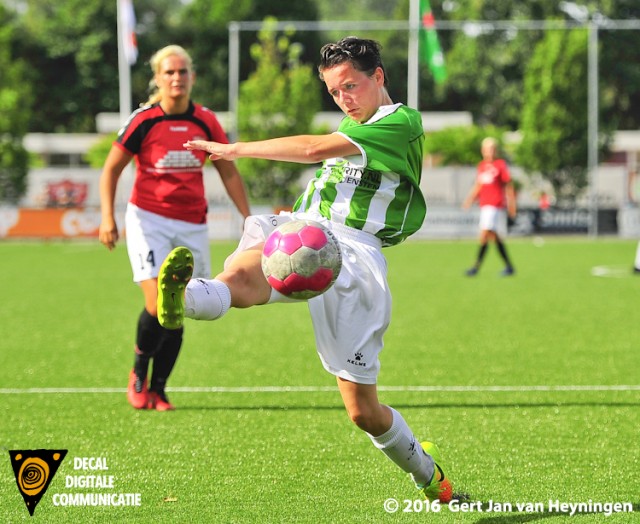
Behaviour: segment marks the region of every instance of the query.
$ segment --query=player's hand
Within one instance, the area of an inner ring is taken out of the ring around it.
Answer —
[[[199,140],[189,140],[182,145],[188,150],[201,150],[209,153],[209,157],[211,161],[220,160],[235,160],[235,157],[232,153],[231,145],[211,141]]]
[[[101,243],[107,247],[110,251],[114,249],[119,238],[118,228],[114,220],[110,220],[101,222],[99,229],[99,239]]]

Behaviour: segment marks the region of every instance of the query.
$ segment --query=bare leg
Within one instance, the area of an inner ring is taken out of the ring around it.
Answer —
[[[379,403],[376,385],[357,384],[340,378],[337,378],[338,385],[345,407],[350,418],[359,428],[371,435],[378,436],[389,430],[392,424],[392,415],[390,408]]]
[[[366,432],[375,446],[379,449],[402,470],[411,475],[416,484],[425,485],[429,483],[433,477],[435,469],[433,458],[425,453],[401,415],[395,410],[378,402],[376,385],[370,385],[358,384],[337,378],[338,385],[344,404],[351,419],[358,427]]]
[[[261,264],[262,244],[248,250],[236,254],[227,268],[216,276],[214,280],[219,280],[227,285],[231,294],[231,307],[244,308],[267,303],[271,292],[271,288],[265,278],[261,268]]]

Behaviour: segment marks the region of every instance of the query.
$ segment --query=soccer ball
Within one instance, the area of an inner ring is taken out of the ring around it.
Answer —
[[[261,264],[264,275],[271,286],[280,293],[290,298],[304,300],[320,295],[329,289],[338,277],[342,264],[342,258],[339,244],[332,232],[317,221],[306,220],[294,220],[280,225],[270,234],[264,245]]]

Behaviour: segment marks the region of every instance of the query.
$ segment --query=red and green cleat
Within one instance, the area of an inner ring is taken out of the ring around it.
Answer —
[[[194,266],[193,255],[187,247],[177,247],[171,251],[161,266],[158,276],[158,294],[157,307],[159,324],[168,329],[178,329],[183,326],[184,318],[184,294],[186,286],[191,278]]]
[[[440,465],[442,462],[439,450],[435,444],[427,441],[421,443],[422,449],[434,459],[434,474],[430,482],[423,486],[419,486],[426,499],[431,501],[438,500],[442,503],[449,503],[453,497],[453,492],[451,483],[445,475]]]

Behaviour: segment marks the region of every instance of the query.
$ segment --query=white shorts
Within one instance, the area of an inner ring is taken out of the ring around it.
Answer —
[[[188,222],[169,218],[141,209],[133,204],[129,203],[126,210],[125,219],[125,228],[127,249],[133,273],[134,283],[158,277],[159,267],[173,248],[183,245],[192,251],[194,258],[194,277],[209,278],[211,273],[210,250],[208,234],[208,228],[206,224],[195,224]]]
[[[390,322],[391,312],[391,296],[387,283],[387,263],[382,253],[380,241],[374,235],[328,221],[322,217],[305,213],[282,213],[278,215],[258,215],[247,217],[244,232],[236,251],[227,260],[225,267],[235,254],[264,242],[273,229],[282,223],[299,218],[315,220],[322,223],[332,231],[339,241],[342,251],[342,269],[334,285],[323,294],[308,301],[315,335],[317,352],[324,367],[331,374],[356,383],[375,384],[380,367],[378,356],[383,347],[383,336]]]
[[[482,231],[492,231],[501,236],[506,236],[507,232],[507,218],[505,209],[492,206],[481,206],[480,211],[479,229]]]

